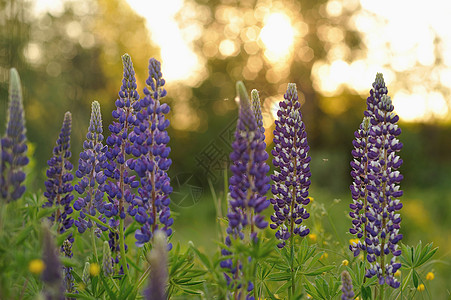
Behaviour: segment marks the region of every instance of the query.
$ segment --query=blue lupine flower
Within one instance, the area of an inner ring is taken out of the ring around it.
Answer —
[[[166,290],[168,282],[168,275],[167,256],[168,246],[166,240],[167,233],[160,230],[154,231],[154,241],[151,253],[150,253],[149,257],[151,268],[149,279],[149,284],[147,288],[144,293],[145,295],[145,299],[154,300],[164,300],[168,299]]]
[[[275,122],[274,138],[273,140],[275,145],[272,153],[274,157],[273,162],[276,169],[275,173],[271,177],[274,183],[271,187],[274,198],[269,199],[276,213],[270,217],[273,223],[269,227],[277,229],[276,236],[280,242],[277,247],[281,248],[284,247],[288,239],[293,235],[305,236],[309,233],[309,229],[303,224],[303,220],[307,219],[309,214],[304,207],[309,204],[308,192],[311,174],[309,164],[311,159],[308,154],[309,148],[307,140],[307,136],[300,109],[296,87],[295,83],[290,83],[284,96],[284,100],[279,103],[279,109],[277,113],[278,118]]]
[[[256,228],[262,229],[266,228],[268,224],[261,213],[266,208],[270,205],[265,195],[270,186],[267,174],[269,167],[266,163],[268,156],[266,149],[266,145],[262,137],[263,132],[259,129],[246,91],[242,82],[237,82],[237,91],[240,101],[239,117],[235,134],[235,140],[232,144],[233,152],[229,155],[232,162],[231,168],[232,174],[229,184],[230,197],[228,214],[229,224],[228,232],[229,236],[225,243],[230,246],[230,235],[235,239],[239,237],[242,229],[248,225],[250,226],[252,240],[256,238]]]
[[[61,272],[62,268],[62,265],[59,257],[57,248],[55,246],[54,240],[52,236],[49,228],[49,224],[44,223],[42,227],[43,231],[43,261],[45,265],[41,278],[45,286],[44,293],[45,299],[65,299],[64,294],[64,285]]]
[[[13,67],[10,71],[9,103],[5,136],[1,139],[0,156],[0,198],[6,199],[7,202],[19,199],[25,191],[25,186],[22,184],[25,179],[25,174],[23,171],[23,167],[28,164],[28,158],[26,155],[27,150],[25,122],[20,79],[19,74]]]
[[[160,100],[167,94],[164,88],[165,81],[162,77],[160,62],[152,58],[149,62],[149,76],[146,82],[148,87],[144,88],[144,96],[139,102],[140,110],[136,115],[137,120],[133,131],[130,135],[130,140],[133,144],[131,153],[137,158],[134,160],[130,160],[129,167],[139,175],[141,185],[138,190],[138,194],[129,207],[129,214],[135,216],[135,220],[143,226],[135,232],[136,245],[141,246],[145,243],[150,241],[156,229],[164,230],[167,236],[171,235],[173,230],[169,227],[173,224],[169,207],[170,200],[169,195],[172,191],[170,184],[170,179],[167,173],[172,161],[168,157],[171,149],[167,145],[170,139],[166,130],[169,125],[169,121],[165,116],[171,108],[165,103],[161,104]]]
[[[72,293],[75,291],[74,288],[74,278],[72,273],[73,269],[72,267],[68,266],[63,266],[63,272],[64,282],[65,288],[67,293]],[[67,239],[63,243],[62,250],[63,248],[63,253],[65,257],[72,258],[73,254],[72,249],[72,245],[71,241]]]
[[[232,239],[244,239],[244,234],[243,229],[247,227],[250,229],[250,241],[257,241],[257,229],[265,229],[268,224],[261,212],[269,206],[269,202],[266,198],[265,194],[270,188],[268,175],[269,167],[266,163],[268,156],[264,139],[264,128],[257,121],[261,115],[260,102],[256,90],[253,94],[254,104],[252,108],[245,88],[243,82],[237,82],[237,92],[240,104],[238,121],[235,136],[235,140],[232,144],[233,151],[230,155],[232,162],[231,168],[232,174],[229,183],[229,207],[227,216],[229,221],[225,243],[228,247],[232,245]],[[241,285],[234,286],[231,280],[238,280],[242,277],[241,270],[243,262],[238,261],[235,266],[231,258],[227,258],[220,262],[220,266],[228,271],[224,275],[230,288],[237,289],[236,293],[241,293],[240,289]],[[229,250],[223,248],[222,253],[225,257],[233,255]],[[253,284],[249,281],[247,292],[253,291]],[[246,299],[255,299],[250,294],[246,294]]]
[[[80,216],[74,223],[80,233],[83,233],[88,227],[91,228],[93,224],[91,220],[86,220],[86,214],[96,216],[96,210],[102,213],[104,210],[104,203],[103,199],[104,195],[103,188],[106,178],[103,172],[106,162],[106,156],[107,146],[102,145],[103,135],[102,122],[100,109],[100,105],[97,101],[93,101],[92,106],[90,123],[86,139],[83,144],[83,150],[80,154],[79,165],[76,175],[81,180],[73,188],[82,196],[75,201],[73,206],[75,210],[80,211]],[[102,214],[99,218],[101,221],[106,222],[106,218]],[[104,226],[98,225],[103,231],[108,229]]]
[[[64,118],[62,128],[53,151],[53,156],[47,163],[49,167],[46,173],[48,179],[45,181],[46,191],[44,194],[48,201],[42,206],[47,207],[55,206],[59,209],[55,212],[50,216],[50,221],[58,223],[58,232],[63,233],[73,225],[74,221],[70,216],[73,211],[72,204],[74,197],[72,194],[73,188],[72,184],[73,176],[70,172],[72,171],[73,167],[69,160],[71,156],[70,147],[71,121],[72,121],[70,112],[66,112]],[[71,236],[71,242],[74,240]]]
[[[116,257],[114,262],[119,263],[119,257],[120,247],[118,231],[120,222],[118,218],[125,219],[126,215],[126,205],[132,203],[134,197],[134,193],[133,189],[139,185],[139,181],[135,180],[136,175],[129,175],[129,170],[127,164],[132,148],[129,139],[129,135],[133,130],[136,119],[136,113],[140,108],[134,69],[132,61],[128,54],[123,54],[122,59],[124,69],[123,74],[122,85],[119,94],[119,98],[115,101],[116,109],[111,113],[115,120],[109,127],[111,134],[105,141],[108,146],[108,150],[105,154],[108,161],[104,164],[104,175],[110,178],[103,186],[103,191],[108,195],[108,203],[105,203],[99,210],[105,217],[109,218],[108,225],[116,230],[109,232],[109,244],[112,251]],[[125,245],[125,251],[128,245]]]
[[[397,137],[402,132],[397,123],[399,117],[393,113],[393,106],[383,79],[382,74],[378,73],[367,101],[367,109],[364,114],[369,120],[369,125],[362,125],[362,132],[356,134],[356,139],[354,143],[355,149],[352,153],[355,159],[351,164],[353,169],[352,173],[354,180],[351,190],[354,200],[351,206],[352,211],[350,215],[354,218],[350,232],[358,237],[362,235],[362,230],[354,227],[364,226],[364,242],[354,246],[353,251],[357,246],[366,251],[370,266],[365,276],[370,277],[377,275],[380,284],[386,283],[395,289],[401,284],[395,279],[394,274],[402,265],[395,260],[401,253],[398,243],[403,237],[399,232],[401,219],[398,211],[402,208],[402,204],[398,198],[403,194],[399,185],[403,177],[397,169],[402,165],[402,159],[396,154],[401,150],[402,146]],[[363,207],[364,217],[360,211],[359,206]],[[366,202],[361,203],[361,198],[366,198]],[[390,252],[393,256],[388,260]]]
[[[350,300],[354,299],[355,295],[355,294],[353,290],[352,280],[350,275],[347,271],[343,271],[341,274],[342,284],[342,294],[341,299],[344,300]]]

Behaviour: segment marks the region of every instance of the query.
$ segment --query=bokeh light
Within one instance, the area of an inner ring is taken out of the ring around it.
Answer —
[[[291,24],[291,20],[286,14],[277,12],[269,15],[260,33],[260,37],[265,47],[265,55],[272,63],[276,63],[282,60],[285,60],[288,55],[290,55],[291,51],[294,41],[294,30]]]

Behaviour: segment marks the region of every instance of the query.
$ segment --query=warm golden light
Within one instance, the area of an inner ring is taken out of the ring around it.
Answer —
[[[268,60],[274,63],[285,59],[289,56],[294,42],[295,33],[291,23],[290,18],[286,14],[277,12],[279,13],[273,13],[268,16],[265,22],[265,24],[260,33],[260,38],[264,45],[265,49],[265,55]]]

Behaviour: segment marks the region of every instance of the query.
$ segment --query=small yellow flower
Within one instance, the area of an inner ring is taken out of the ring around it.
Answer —
[[[362,261],[364,260],[364,258],[363,254],[361,254],[357,257]]]
[[[82,291],[84,291],[86,288],[85,284],[82,282],[81,281],[78,285],[78,289]]]
[[[313,197],[309,197],[310,201],[310,202],[314,202],[314,198]]]
[[[432,272],[428,272],[426,276],[426,280],[433,280],[435,277],[434,273]]]
[[[100,273],[100,267],[97,263],[94,263],[90,264],[90,270],[89,268],[90,275],[94,277],[99,275]]]
[[[316,242],[317,240],[317,235],[313,233],[310,233],[308,236],[312,242]]]
[[[394,274],[394,276],[398,276],[397,277],[401,276],[401,271],[398,269]]]
[[[357,238],[353,238],[355,239],[350,239],[349,241],[350,245],[356,244],[357,245],[358,244],[360,240]]]
[[[417,290],[421,292],[425,290],[425,288],[424,284],[420,284],[417,288]]]
[[[360,300],[360,298],[358,297],[356,297],[355,300]]]
[[[328,257],[328,253],[325,252],[325,254],[324,252],[320,258],[320,260],[325,259],[329,258]]]
[[[345,259],[345,260],[342,261],[342,265],[344,266],[348,266],[349,265],[349,261]]]
[[[35,259],[31,260],[28,267],[30,272],[34,274],[41,274],[45,268],[45,266],[44,262],[40,259]]]

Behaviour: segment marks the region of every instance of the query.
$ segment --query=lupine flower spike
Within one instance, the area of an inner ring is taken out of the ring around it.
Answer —
[[[92,216],[96,216],[96,209],[103,214],[104,206],[103,195],[104,197],[103,186],[107,177],[102,173],[106,163],[106,156],[107,146],[102,145],[103,136],[102,121],[100,109],[100,105],[96,100],[92,104],[90,123],[86,139],[83,144],[83,150],[80,154],[79,165],[76,175],[81,180],[73,187],[81,196],[75,201],[73,206],[75,210],[80,211],[80,216],[74,223],[80,233],[83,233],[87,228],[91,228],[93,224],[90,219],[86,220],[86,213]],[[101,215],[99,219],[105,223],[107,222],[105,217]],[[104,231],[108,229],[104,226],[96,225]]]
[[[42,227],[43,233],[43,261],[45,265],[45,268],[41,276],[41,278],[45,286],[45,299],[50,300],[56,300],[65,299],[64,294],[64,288],[61,271],[62,271],[62,265],[59,258],[57,249],[55,246],[54,240],[49,229],[50,225],[45,221]]]
[[[111,251],[109,245],[109,244],[106,240],[103,245],[103,250],[102,267],[103,273],[105,277],[112,275],[113,271],[113,261],[111,255]]]
[[[270,199],[275,212],[271,217],[273,223],[269,226],[277,231],[275,235],[280,241],[277,247],[282,248],[286,245],[286,240],[295,235],[303,237],[309,233],[309,230],[302,222],[310,216],[305,207],[309,204],[308,192],[311,174],[309,164],[311,159],[308,154],[309,148],[307,140],[307,134],[302,119],[296,86],[294,83],[290,83],[284,96],[284,100],[279,103],[279,109],[277,113],[278,118],[275,122],[276,127],[274,131],[274,142],[275,146],[271,153],[274,155],[273,163],[276,169],[275,173],[271,177],[274,183],[271,187],[274,198]]]
[[[343,271],[341,274],[342,286],[342,294],[341,299],[344,300],[350,300],[354,299],[355,294],[353,290],[352,280],[350,275],[347,271]]]
[[[151,270],[149,278],[149,283],[148,287],[145,291],[145,299],[154,300],[167,300],[167,294],[166,289],[168,282],[168,275],[167,256],[168,246],[166,240],[166,232],[158,230],[154,234],[153,243],[153,247],[149,257]]]
[[[0,198],[6,199],[7,202],[19,199],[25,191],[25,186],[22,184],[25,179],[25,174],[23,171],[23,167],[28,164],[28,158],[26,155],[27,150],[25,122],[20,79],[17,71],[14,68],[10,70],[9,103],[5,136],[1,139],[0,158]]]
[[[257,229],[262,229],[266,228],[268,224],[261,212],[269,206],[269,202],[266,198],[265,194],[269,189],[269,179],[267,175],[269,167],[266,163],[268,156],[266,152],[266,145],[264,141],[264,131],[257,126],[256,114],[258,120],[260,102],[257,103],[258,95],[254,93],[255,105],[253,110],[244,85],[242,82],[237,82],[237,95],[240,104],[238,121],[235,136],[235,140],[232,145],[233,150],[230,156],[232,163],[231,167],[232,175],[230,179],[229,186],[230,195],[229,202],[227,236],[225,242],[227,246],[231,246],[233,240],[244,240],[244,230],[246,227],[250,229],[250,240],[254,242],[257,241]],[[242,268],[237,261],[238,266],[234,266],[233,259],[229,258],[224,260],[220,263],[221,267],[229,270],[224,274],[229,286],[232,280],[237,280],[242,276],[238,270]],[[247,292],[253,291],[253,285],[250,281],[247,286]],[[223,249],[222,254],[228,256],[233,255],[229,250]],[[247,295],[245,299],[253,299],[253,296]],[[239,285],[235,287],[239,289]]]
[[[171,149],[167,145],[170,139],[166,130],[170,123],[166,116],[170,109],[166,103],[159,103],[166,94],[164,87],[165,81],[162,77],[160,62],[152,58],[149,62],[149,76],[146,81],[147,86],[143,91],[145,95],[139,102],[140,110],[137,114],[137,120],[133,131],[130,135],[130,140],[133,144],[132,153],[137,159],[128,161],[130,169],[135,170],[139,177],[141,185],[138,191],[138,195],[132,202],[133,206],[130,206],[129,212],[142,227],[135,232],[136,245],[141,246],[152,239],[154,232],[158,229],[164,231],[168,237],[173,233],[170,227],[173,223],[169,208],[170,200],[169,196],[172,191],[170,184],[170,179],[167,173],[172,161],[168,157]],[[167,246],[171,248],[171,243]]]
[[[54,212],[50,218],[51,221],[58,223],[58,232],[63,233],[73,225],[74,221],[70,216],[73,211],[72,204],[73,197],[72,193],[73,187],[71,183],[73,179],[73,175],[69,172],[74,168],[69,160],[71,156],[70,147],[71,121],[72,121],[70,112],[66,112],[60,134],[53,151],[53,156],[47,163],[49,167],[46,173],[48,179],[45,183],[46,191],[44,194],[48,201],[42,206],[46,207],[50,207],[54,205],[58,208],[56,212]],[[70,237],[72,243],[73,239],[74,238]]]
[[[109,202],[105,204],[100,212],[104,214],[109,219],[109,226],[115,229],[109,232],[109,241],[112,252],[115,256],[115,262],[119,264],[119,257],[125,256],[126,246],[124,242],[123,232],[124,228],[120,224],[126,218],[126,205],[133,202],[134,194],[133,189],[138,187],[140,181],[136,181],[134,175],[129,175],[129,171],[126,164],[128,157],[131,153],[131,144],[129,140],[129,134],[133,129],[136,118],[136,111],[140,108],[134,69],[130,56],[127,54],[123,54],[122,59],[124,70],[122,84],[119,94],[119,98],[115,101],[116,109],[111,113],[115,121],[109,127],[111,134],[105,141],[109,147],[106,156],[108,161],[105,165],[104,174],[111,179],[104,184],[104,191],[107,193]],[[121,251],[121,255],[117,254]]]
[[[352,210],[350,215],[353,219],[353,226],[350,230],[351,234],[355,234],[359,238],[364,236],[364,242],[354,243],[350,248],[355,253],[361,249],[366,250],[367,259],[371,264],[365,275],[370,278],[376,275],[381,285],[385,283],[394,288],[398,288],[400,284],[393,276],[402,265],[395,260],[401,253],[398,243],[403,237],[399,232],[401,219],[398,211],[402,208],[402,204],[398,198],[403,194],[399,185],[403,177],[397,169],[402,165],[402,159],[396,154],[401,150],[402,145],[397,138],[402,131],[396,124],[400,117],[393,113],[393,106],[383,79],[382,74],[378,73],[367,101],[367,108],[364,121],[355,135],[357,139],[353,142],[355,149],[352,153],[355,159],[351,164],[354,183],[350,186],[354,201],[350,206]],[[390,253],[393,256],[389,259]]]

